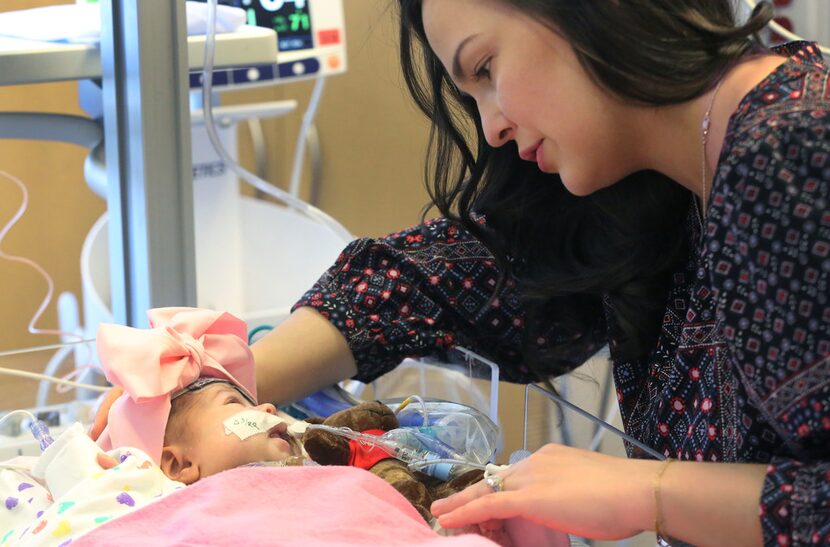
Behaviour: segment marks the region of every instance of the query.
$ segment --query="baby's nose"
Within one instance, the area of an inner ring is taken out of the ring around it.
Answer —
[[[264,412],[274,415],[276,414],[276,406],[270,403],[263,403],[265,404],[258,405],[256,408],[261,411]]]

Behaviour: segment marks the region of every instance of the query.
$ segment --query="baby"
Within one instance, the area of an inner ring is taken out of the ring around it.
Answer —
[[[34,461],[7,463],[0,467],[0,495],[5,504],[0,508],[0,545],[65,545],[104,523],[149,504],[183,486],[233,467],[262,461],[287,463],[302,461],[300,444],[287,435],[287,423],[276,416],[274,405],[257,405],[253,358],[247,343],[247,328],[245,323],[229,314],[189,308],[167,308],[148,311],[151,329],[140,329],[104,324],[98,330],[98,353],[108,379],[121,391],[107,413],[107,424],[95,445],[78,423],[66,430]]]
[[[276,408],[271,404],[257,405],[253,357],[247,343],[247,328],[244,322],[230,314],[201,309],[181,308],[162,308],[148,311],[151,329],[137,329],[115,325],[102,325],[98,332],[98,352],[108,381],[124,391],[109,409],[106,426],[96,442],[103,449],[127,447],[137,448],[148,454],[170,479],[186,484],[231,468],[256,462],[295,462],[303,456],[300,444],[288,434],[286,421],[276,416]]]
[[[255,406],[246,393],[233,384],[225,381],[208,378],[201,378],[173,397],[170,415],[166,428],[160,462],[160,466],[167,477],[185,484],[191,484],[200,479],[227,469],[258,462],[282,462],[290,464],[302,461],[302,450],[298,441],[287,433],[287,423],[274,417],[277,412],[273,404],[267,403]],[[246,428],[250,436],[229,430],[226,424],[230,422]]]

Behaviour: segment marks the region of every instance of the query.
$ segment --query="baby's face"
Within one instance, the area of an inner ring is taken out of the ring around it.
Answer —
[[[283,422],[271,428],[267,433],[255,434],[243,440],[236,435],[225,433],[223,421],[243,411],[253,409],[275,415],[276,410],[273,404],[264,404],[254,407],[235,389],[228,384],[218,383],[210,385],[191,395],[198,398],[188,410],[185,418],[184,431],[180,443],[186,455],[198,468],[200,478],[249,463],[264,461],[281,461],[301,454],[299,443],[286,434],[287,425]]]

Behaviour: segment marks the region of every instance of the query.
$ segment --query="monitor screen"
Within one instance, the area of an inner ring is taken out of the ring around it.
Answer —
[[[273,29],[278,34],[278,50],[282,52],[314,48],[309,0],[219,0],[219,4],[242,8],[246,10],[248,24]]]

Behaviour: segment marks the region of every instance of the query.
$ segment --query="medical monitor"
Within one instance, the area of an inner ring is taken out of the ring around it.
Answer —
[[[345,21],[343,11],[343,0],[218,0],[218,4],[245,9],[247,16],[247,24],[272,29],[277,33],[278,57],[273,64],[247,66],[215,70],[213,76],[213,86],[219,88],[286,83],[309,78],[338,74],[346,71]],[[202,84],[202,73],[191,73],[190,78],[191,88],[200,88]],[[79,3],[98,3],[98,0],[75,0]],[[206,4],[208,0],[192,0]]]
[[[248,17],[248,24],[267,28],[271,28],[277,32],[278,49],[282,52],[314,48],[313,33],[309,1],[303,0],[294,2],[278,0],[224,0],[225,5],[233,5],[245,9]]]
[[[214,75],[214,86],[233,86],[283,82],[341,73],[346,70],[345,21],[343,13],[343,0],[219,0],[219,4],[245,9],[247,16],[247,24],[268,28],[276,31],[278,55],[275,65],[269,66],[241,67],[224,71],[217,71]],[[201,74],[193,74],[191,78],[191,87],[200,87]],[[196,0],[204,3],[208,0]]]

